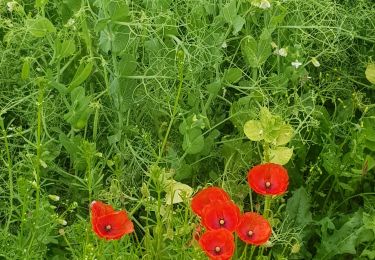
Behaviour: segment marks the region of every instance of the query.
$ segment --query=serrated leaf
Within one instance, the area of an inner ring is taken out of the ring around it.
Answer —
[[[310,197],[305,188],[304,187],[300,187],[300,188],[293,192],[293,196],[289,199],[288,199],[286,208],[287,218],[289,222],[294,223],[292,224],[299,227],[303,227],[312,222],[312,214],[310,210],[311,205],[310,201]]]
[[[368,64],[366,69],[365,73],[367,80],[373,84],[375,84],[375,65],[373,62],[372,64]]]
[[[321,237],[322,241],[320,245],[317,249],[317,253],[314,259],[333,259],[335,255],[348,254],[356,254],[356,242],[360,233],[363,229],[362,214],[361,210],[359,210],[344,224],[342,225],[340,229],[336,230],[331,234],[328,234],[328,232],[324,232],[327,233]]]
[[[251,140],[254,141],[260,141],[264,139],[264,130],[262,125],[260,121],[258,120],[250,120],[246,122],[244,126],[244,131],[245,135]]]
[[[292,148],[284,147],[277,147],[273,149],[270,149],[270,162],[278,164],[283,165],[287,164],[291,158],[293,154],[293,150]]]

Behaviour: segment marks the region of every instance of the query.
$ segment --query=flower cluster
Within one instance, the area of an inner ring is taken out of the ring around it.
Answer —
[[[229,195],[222,189],[218,187],[209,187],[200,191],[193,197],[191,205],[193,212],[201,218],[201,223],[207,231],[198,238],[201,247],[210,259],[228,260],[232,257],[235,247],[233,232],[245,243],[259,246],[267,242],[270,237],[272,232],[271,227],[267,219],[261,215],[255,212],[246,212],[241,214],[239,207],[231,200]],[[272,163],[268,163],[255,166],[248,171],[248,182],[250,187],[257,193],[263,195],[281,195],[287,190],[288,184],[288,174],[286,170],[283,166]]]
[[[121,237],[134,231],[134,227],[125,210],[115,211],[112,206],[103,203],[99,201],[93,201],[91,204],[91,222],[93,230],[97,235],[98,237],[103,238],[107,240],[117,240],[121,238]]]

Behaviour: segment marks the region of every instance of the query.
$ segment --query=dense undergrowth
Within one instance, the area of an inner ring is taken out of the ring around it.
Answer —
[[[288,147],[293,149],[293,155],[285,166],[290,174],[289,192],[272,203],[273,233],[268,245],[255,249],[256,259],[375,259],[375,85],[364,75],[367,67],[375,62],[375,5],[372,1],[306,0],[271,1],[271,8],[263,9],[256,6],[257,1],[243,0],[136,0],[132,1],[86,0],[32,0],[0,1],[0,259],[205,259],[205,255],[192,239],[198,220],[191,212],[188,197],[181,203],[168,203],[168,192],[165,183],[186,184],[196,190],[209,185],[222,186],[243,210],[258,210],[263,207],[261,198],[250,192],[246,179],[247,169],[263,160],[263,146],[245,137],[243,126],[249,120],[258,120],[260,108],[265,107],[293,127],[294,133]],[[99,240],[91,231],[89,205],[92,200],[106,201],[119,209],[126,208],[135,226],[135,233],[116,241]],[[233,259],[240,259],[243,251],[251,249],[239,243]]]

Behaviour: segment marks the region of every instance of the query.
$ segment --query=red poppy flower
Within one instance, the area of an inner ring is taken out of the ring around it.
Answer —
[[[202,217],[203,211],[205,207],[213,202],[218,201],[226,201],[230,200],[230,196],[222,189],[218,187],[210,187],[200,191],[193,197],[191,205],[193,212],[197,214],[198,216]]]
[[[202,223],[206,228],[210,230],[223,228],[233,232],[236,228],[238,224],[241,215],[240,210],[236,204],[231,201],[218,201],[205,207],[203,211],[202,219]]]
[[[280,195],[286,192],[288,187],[289,179],[287,171],[283,166],[277,164],[271,163],[267,163],[258,165],[249,170],[248,175],[248,181],[249,185],[256,193],[264,195]]]
[[[256,245],[260,245],[266,243],[269,239],[271,235],[271,227],[268,221],[262,216],[257,213],[253,212],[248,212],[243,214],[237,227],[236,232],[240,239],[246,243]]]
[[[93,201],[91,204],[91,219],[92,227],[94,231],[100,238],[104,238],[108,240],[113,240],[120,239],[124,235],[130,233],[134,231],[134,227],[132,222],[128,217],[126,211],[115,211],[112,206],[103,203],[99,201]]]
[[[235,246],[233,234],[229,231],[225,229],[220,229],[216,230],[206,231],[201,237],[199,243],[201,247],[204,251],[207,256],[212,260],[229,260],[232,256],[234,254]]]

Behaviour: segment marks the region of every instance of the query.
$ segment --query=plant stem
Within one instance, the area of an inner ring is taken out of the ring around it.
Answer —
[[[184,54],[182,50],[179,50],[177,53],[178,66],[179,82],[177,93],[174,104],[171,118],[168,126],[167,131],[164,137],[162,144],[156,164],[158,164],[163,154],[168,138],[171,129],[177,112],[178,103],[180,98],[183,82],[183,72],[184,58]]]
[[[42,146],[41,142],[42,126],[43,106],[44,92],[44,87],[45,81],[41,80],[38,85],[39,85],[39,92],[37,106],[38,104],[37,119],[37,141],[36,139],[37,144],[36,145],[37,153],[35,165],[35,171],[36,191],[36,208],[38,211],[40,204],[40,178],[41,170],[40,166],[41,160]]]
[[[7,157],[8,180],[9,184],[9,209],[8,218],[6,223],[5,232],[7,232],[10,224],[13,211],[13,201],[14,195],[13,182],[13,178],[12,163],[9,148],[7,133],[4,126],[4,122],[2,118],[0,116],[0,126],[3,133],[5,146],[5,150]]]

